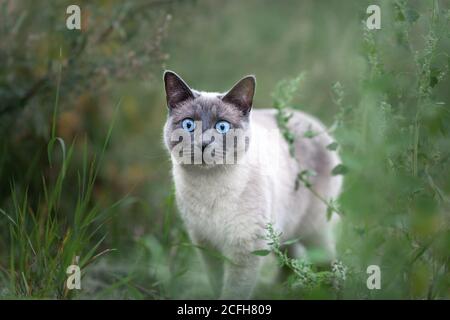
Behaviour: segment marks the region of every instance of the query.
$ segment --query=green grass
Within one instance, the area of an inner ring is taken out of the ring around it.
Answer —
[[[111,2],[110,6],[91,4],[86,7],[99,24],[85,33],[68,33],[50,18],[62,8],[52,5],[42,16],[27,15],[34,5],[16,2],[25,14],[21,19],[0,18],[0,29],[15,39],[8,48],[0,43],[0,57],[9,57],[0,70],[0,298],[125,299],[212,298],[207,278],[195,252],[202,249],[192,246],[176,209],[168,156],[162,148],[161,132],[166,114],[160,74],[165,65],[180,72],[195,88],[213,90],[225,89],[244,73],[256,73],[258,81],[255,107],[273,107],[278,110],[277,124],[291,147],[294,139],[285,125],[290,121],[288,107],[309,112],[323,120],[337,141],[326,148],[341,155],[342,165],[332,171],[345,177],[344,191],[339,199],[321,199],[329,206],[328,214],[342,215],[338,243],[338,263],[328,270],[321,270],[314,264],[286,256],[278,240],[278,230],[267,228],[271,251],[254,253],[268,256],[255,297],[273,299],[448,299],[450,295],[450,95],[449,91],[450,11],[447,1],[382,1],[382,30],[367,31],[364,22],[368,1],[350,1],[333,3],[286,1],[282,3],[251,1],[183,1],[137,11],[131,2]],[[82,290],[65,290],[66,269],[79,256],[82,273]],[[369,290],[366,286],[368,265],[380,265],[382,290]],[[299,172],[296,181],[315,192],[309,178],[314,172]],[[95,41],[109,27],[109,16],[124,16],[100,41]],[[281,268],[288,271],[287,281],[271,282]],[[26,35],[36,30],[42,33],[42,41],[35,41]],[[140,81],[146,72],[154,80]],[[309,256],[320,256],[320,252],[308,252]],[[317,133],[309,132],[305,140]],[[34,94],[25,100],[23,94]]]
[[[106,220],[111,218],[110,208],[102,209],[91,201],[94,188],[103,155],[111,137],[114,121],[110,125],[98,163],[94,158],[89,161],[85,142],[82,157],[82,169],[76,168],[78,185],[76,202],[68,204],[61,203],[66,189],[68,171],[72,164],[75,141],[67,148],[63,139],[56,136],[56,122],[58,110],[62,64],[60,64],[56,92],[52,122],[51,136],[48,145],[48,159],[51,166],[58,166],[57,176],[50,182],[42,175],[42,188],[37,202],[30,201],[28,195],[28,189],[20,190],[13,181],[11,187],[12,204],[8,209],[0,211],[9,224],[9,265],[1,268],[3,283],[7,285],[6,290],[3,294],[8,298],[16,297],[51,298],[65,299],[72,297],[74,292],[67,289],[66,282],[68,276],[66,272],[68,265],[78,264],[83,273],[89,265],[105,254],[109,253],[112,249],[98,250],[106,236],[102,228]],[[60,146],[60,157],[61,164],[57,165],[54,160],[55,146]],[[68,205],[71,209],[69,215],[60,207]]]

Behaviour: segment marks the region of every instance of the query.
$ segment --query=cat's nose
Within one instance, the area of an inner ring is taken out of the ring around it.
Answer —
[[[214,137],[210,137],[206,138],[203,138],[202,143],[202,153],[208,145],[214,141]]]

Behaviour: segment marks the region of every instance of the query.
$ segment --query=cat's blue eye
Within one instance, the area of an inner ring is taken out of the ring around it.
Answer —
[[[190,132],[194,131],[195,127],[195,123],[194,120],[190,119],[191,118],[187,118],[182,121],[182,128],[187,131]]]
[[[216,123],[215,128],[219,133],[223,134],[227,133],[230,129],[230,123],[226,121],[223,120]]]

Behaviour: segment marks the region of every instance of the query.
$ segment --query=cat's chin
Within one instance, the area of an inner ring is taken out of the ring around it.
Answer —
[[[203,163],[199,164],[181,164],[180,166],[185,169],[188,170],[200,170],[205,171],[216,170],[225,166],[227,165],[223,164],[214,164]]]
[[[212,164],[203,163],[199,164],[176,164],[178,167],[187,172],[200,174],[207,173],[213,173],[226,172],[239,165],[237,164]]]

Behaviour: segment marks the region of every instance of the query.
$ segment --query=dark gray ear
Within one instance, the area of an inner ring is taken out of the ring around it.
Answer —
[[[170,109],[176,107],[176,105],[188,99],[195,98],[191,90],[188,85],[184,82],[182,78],[180,77],[174,72],[167,70],[164,74],[164,79],[166,95],[167,105]]]
[[[243,78],[234,85],[231,90],[228,91],[222,99],[225,102],[231,103],[240,109],[246,114],[249,112],[252,106],[253,100],[256,84],[256,79],[252,74]]]

